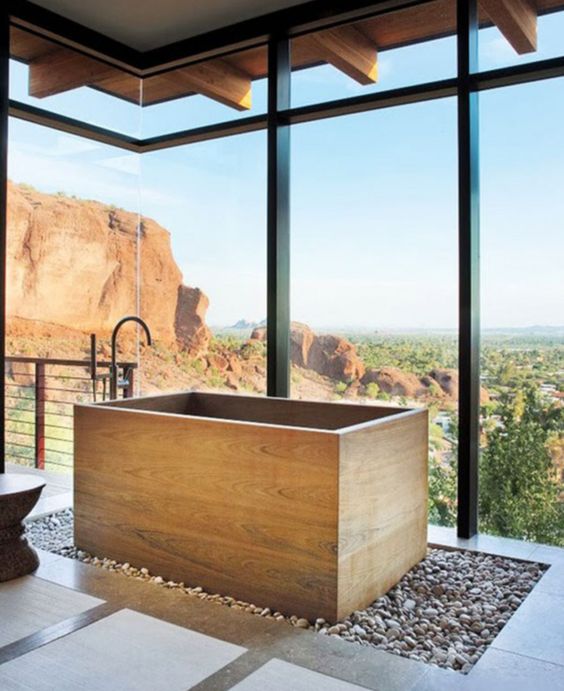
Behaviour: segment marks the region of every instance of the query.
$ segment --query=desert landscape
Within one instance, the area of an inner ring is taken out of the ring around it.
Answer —
[[[144,393],[191,387],[263,393],[265,389],[266,328],[243,321],[213,333],[205,321],[209,300],[203,288],[187,286],[171,251],[170,233],[153,220],[95,201],[45,194],[26,185],[9,183],[8,308],[8,354],[52,358],[87,358],[90,333],[96,333],[101,343],[100,357],[109,357],[109,336],[116,321],[125,314],[140,314],[150,326],[155,342],[154,348],[142,350],[140,384]],[[372,367],[366,365],[354,344],[346,336],[314,332],[307,324],[291,323],[292,395],[296,397],[362,399],[401,397],[411,400],[440,401],[447,406],[456,402],[458,382],[457,368],[432,367],[420,376],[396,366]],[[121,356],[129,361],[138,355],[134,328],[120,344]]]
[[[15,463],[34,464],[37,453],[37,394],[43,394],[44,466],[67,471],[72,465],[72,403],[107,396],[102,383],[90,381],[87,366],[51,366],[38,388],[36,364],[25,358],[88,360],[91,332],[98,336],[98,361],[109,361],[111,329],[124,314],[139,314],[152,330],[153,345],[147,348],[133,325],[127,326],[119,336],[119,359],[138,364],[132,376],[132,394],[195,389],[205,391],[222,390],[258,395],[266,392],[266,321],[252,322],[244,315],[233,323],[211,328],[206,317],[210,303],[205,286],[192,286],[182,273],[173,255],[170,232],[154,220],[98,201],[40,192],[28,185],[9,183],[8,225],[7,416],[7,456]],[[564,438],[562,431],[564,360],[564,328],[543,326],[482,332],[481,362],[482,519],[490,532],[564,544]],[[384,405],[426,406],[430,413],[430,517],[433,522],[452,526],[456,517],[458,358],[456,331],[405,331],[320,329],[304,323],[291,322],[291,397]],[[498,508],[515,504],[512,487],[522,487],[520,522],[510,525]],[[534,525],[531,498],[537,494],[552,511],[546,510],[540,523]],[[500,496],[499,474],[507,478],[508,496]],[[529,487],[532,477],[540,482],[536,488]],[[509,427],[516,429],[511,439],[505,432]]]

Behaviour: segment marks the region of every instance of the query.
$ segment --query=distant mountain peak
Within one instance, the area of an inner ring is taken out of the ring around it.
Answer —
[[[236,329],[253,329],[262,326],[266,326],[266,319],[264,319],[259,322],[253,321],[249,321],[243,318],[239,320],[229,328]]]

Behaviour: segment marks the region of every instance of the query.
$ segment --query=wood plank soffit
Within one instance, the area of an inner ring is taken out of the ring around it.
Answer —
[[[312,53],[321,61],[329,63],[359,83],[365,85],[374,84],[377,80],[377,61],[378,53],[376,45],[360,29],[352,25],[348,25],[306,35],[301,40],[309,44]]]
[[[537,51],[537,9],[531,0],[479,0],[480,7],[488,16],[518,54],[523,54]]]

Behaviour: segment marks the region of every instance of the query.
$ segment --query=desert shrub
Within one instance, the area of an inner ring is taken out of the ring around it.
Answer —
[[[204,373],[204,363],[199,359],[193,359],[190,363],[191,368],[198,374],[201,375]]]
[[[249,340],[243,344],[240,350],[241,357],[246,360],[248,360],[254,357],[266,357],[266,343],[261,341],[255,340]]]

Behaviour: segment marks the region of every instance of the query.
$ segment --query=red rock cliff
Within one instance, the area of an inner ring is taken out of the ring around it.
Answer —
[[[364,365],[358,356],[354,345],[344,338],[331,335],[318,335],[307,325],[297,322],[291,322],[290,345],[291,362],[300,367],[313,370],[320,374],[336,380],[349,381],[361,378],[365,372]],[[251,339],[266,341],[266,327],[256,327],[251,334]]]
[[[121,316],[137,312],[137,279],[139,275],[139,312],[149,324],[155,338],[171,345],[178,343],[180,347],[193,351],[206,349],[210,336],[204,321],[208,298],[197,289],[184,286],[181,272],[172,255],[169,232],[150,219],[142,218],[137,242],[139,215],[96,202],[40,193],[26,186],[8,183],[8,208],[7,295],[8,323],[24,320],[53,324],[86,332],[108,334]]]

